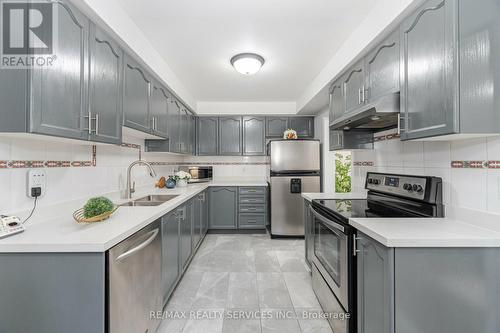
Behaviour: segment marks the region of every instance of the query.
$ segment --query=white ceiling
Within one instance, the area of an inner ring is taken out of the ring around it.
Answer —
[[[296,101],[311,82],[328,62],[350,34],[378,1],[354,0],[142,0],[121,0],[120,3],[197,101]],[[232,55],[242,52],[253,52],[261,54],[266,60],[264,67],[254,76],[246,77],[236,72],[228,63]]]

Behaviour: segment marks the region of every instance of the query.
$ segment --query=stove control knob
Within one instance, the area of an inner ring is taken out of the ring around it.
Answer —
[[[373,179],[371,178],[370,178],[367,180],[368,184],[372,184],[373,183]]]
[[[405,190],[412,191],[412,185],[408,183],[406,183],[403,185],[403,189]]]
[[[424,192],[423,191],[423,189],[421,185],[415,184],[413,186],[413,190],[418,193]]]
[[[373,179],[373,184],[375,185],[379,185],[380,184],[380,180],[376,179]]]

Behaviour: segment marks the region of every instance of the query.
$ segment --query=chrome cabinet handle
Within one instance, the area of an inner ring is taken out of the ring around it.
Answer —
[[[131,256],[148,246],[157,236],[159,232],[158,228],[149,232],[148,234],[151,234],[146,241],[145,241],[139,245],[127,251],[116,258],[115,261],[118,262],[123,260]]]
[[[366,90],[367,90],[364,84],[362,87],[362,103],[366,103],[367,102],[366,97]]]
[[[362,104],[361,91],[361,89],[358,89],[358,104]]]
[[[353,256],[357,256],[357,253],[361,252],[361,251],[357,249],[357,241],[363,239],[359,237],[356,237],[356,235],[353,235]]]
[[[92,116],[90,111],[89,111],[87,116],[84,116],[84,119],[88,119],[88,123],[87,128],[83,128],[89,133],[87,134],[92,134]]]
[[[95,135],[98,136],[99,134],[99,114],[96,114],[95,117]]]

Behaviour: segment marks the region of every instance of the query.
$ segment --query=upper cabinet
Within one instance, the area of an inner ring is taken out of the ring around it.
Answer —
[[[399,30],[394,32],[374,49],[365,59],[366,77],[366,85],[365,102],[370,102],[388,94],[396,93],[400,91],[400,60],[399,37]]]
[[[205,155],[208,156],[214,156],[218,154],[217,146],[218,136],[218,117],[198,117],[197,122],[197,154],[201,156]]]
[[[265,117],[248,116],[244,116],[243,119],[243,155],[266,155],[265,128]]]
[[[281,138],[283,137],[283,133],[287,130],[289,125],[288,121],[288,117],[266,117],[266,137],[271,138]]]
[[[343,79],[341,78],[333,83],[330,87],[329,115],[329,122],[332,126],[333,120],[340,118],[344,114],[345,110],[344,98],[343,89]]]
[[[150,95],[151,83],[152,79],[142,67],[133,59],[129,56],[126,56],[124,66],[124,93],[123,98],[124,120],[124,125],[133,129],[145,132],[150,132],[151,127],[149,111]]]
[[[88,126],[92,141],[97,141],[117,144],[121,143],[122,127],[122,75],[123,53],[118,44],[99,28],[92,23],[90,38],[90,61],[89,108],[87,119],[89,122]]]
[[[58,41],[57,58],[52,67],[36,67],[31,70],[31,122],[31,132],[77,139],[88,139],[89,133],[92,129],[88,127],[89,122],[87,106],[88,86],[88,68],[89,20],[67,1],[59,1],[53,5],[57,7],[58,33]]]
[[[234,116],[230,117],[219,117],[219,136],[218,141],[219,151],[219,155],[242,155],[242,117],[238,116]]]
[[[452,0],[432,0],[426,2],[404,21],[401,27],[401,57],[402,67],[401,74],[402,84],[401,95],[402,139],[409,139],[450,134],[457,131],[456,123],[458,109],[456,84],[457,80],[455,68],[457,64],[456,51],[457,46],[456,42],[455,21],[456,3]]]
[[[343,82],[345,110],[346,113],[351,112],[359,108],[363,103],[364,105],[366,97],[365,74],[365,70],[364,61],[362,60],[356,64],[348,70]]]
[[[168,115],[169,151],[174,152],[181,152],[180,145],[180,128],[181,120],[180,122],[181,110],[181,104],[177,99],[173,98],[171,99],[168,111]]]
[[[166,88],[156,81],[153,81],[151,92],[150,105],[151,125],[152,133],[158,136],[166,138],[168,137],[168,116],[169,102],[170,96]]]
[[[290,117],[289,122],[291,130],[292,129],[296,131],[299,138],[313,138],[314,136],[314,117]]]

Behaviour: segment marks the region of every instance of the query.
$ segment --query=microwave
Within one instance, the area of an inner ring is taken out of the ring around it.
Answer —
[[[191,176],[192,178],[187,182],[191,183],[210,182],[213,178],[213,167],[211,166],[180,166],[178,171],[183,171],[188,172]]]

